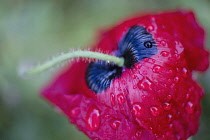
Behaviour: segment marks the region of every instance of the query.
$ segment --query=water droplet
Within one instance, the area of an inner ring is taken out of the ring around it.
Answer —
[[[172,95],[168,94],[170,95],[166,95],[168,96],[166,97],[168,102],[172,99]]]
[[[125,80],[121,80],[122,84],[125,85],[126,83],[126,81]]]
[[[118,91],[120,91],[121,93],[122,89],[121,86],[120,88],[119,86]]]
[[[151,25],[147,27],[147,30],[150,32],[152,32],[154,29],[155,28]]]
[[[178,54],[174,54],[174,58],[177,59],[181,58],[180,57],[180,55]]]
[[[74,107],[70,109],[70,115],[71,117],[75,117],[80,114],[80,110],[79,107]]]
[[[179,43],[179,41],[175,40],[174,43],[176,45],[180,44]]]
[[[173,70],[169,70],[168,72],[169,74],[173,74],[174,73]]]
[[[175,83],[178,83],[180,79],[178,78],[180,77],[175,77],[174,80]]]
[[[158,116],[160,112],[161,111],[157,108],[159,107],[153,106],[151,106],[150,109],[150,113],[154,116]]]
[[[186,95],[186,99],[188,100],[190,96],[190,94],[188,92]]]
[[[167,89],[168,87],[168,85],[167,84],[163,84],[163,88]]]
[[[149,130],[153,130],[153,127],[149,127]]]
[[[180,71],[180,70],[177,66],[176,69],[177,73],[181,72]]]
[[[145,58],[144,61],[147,62],[149,61],[149,58]]]
[[[135,137],[139,139],[140,138],[142,137],[142,130],[137,130],[135,134]]]
[[[124,95],[121,93],[117,95],[117,99],[119,104],[121,104],[125,102],[126,101]]]
[[[173,89],[175,88],[175,84],[171,84],[170,88]]]
[[[164,103],[163,106],[164,110],[170,110],[171,108],[171,104],[169,103]]]
[[[153,89],[153,85],[149,80],[145,79],[146,80],[140,80],[138,84],[137,85],[140,89],[145,90],[152,90]]]
[[[171,122],[172,121],[172,117],[174,117],[170,114],[168,114],[167,118],[168,116],[168,121]]]
[[[184,69],[183,67],[182,72],[183,77],[185,77],[185,79],[188,75],[188,71],[185,67]]]
[[[104,117],[105,119],[109,119],[110,117],[110,115],[109,114],[105,114]]]
[[[147,75],[147,71],[143,71],[142,73],[143,75]]]
[[[133,79],[136,79],[137,77],[136,73],[135,75],[134,73],[132,76]]]
[[[162,46],[166,46],[166,43],[163,39],[160,43]]]
[[[137,85],[135,85],[134,84],[133,89],[136,89],[137,87]]]
[[[157,93],[161,94],[159,93],[163,92],[159,89],[157,91]]]
[[[101,120],[99,109],[95,106],[91,106],[93,107],[90,107],[86,115],[86,128],[91,131],[96,131],[98,130],[100,126]]]
[[[153,64],[157,61],[154,59],[153,58],[151,63],[153,63]]]
[[[169,82],[167,83],[172,83],[172,80],[170,79],[166,80]]]
[[[192,86],[192,88],[191,86],[188,90],[189,93],[193,93],[195,89],[196,88]]]
[[[134,103],[133,106],[132,111],[136,117],[140,117],[142,114],[142,108],[140,104],[141,103]]]
[[[136,66],[137,69],[140,69],[142,66],[141,62],[140,64],[139,62]]]
[[[162,71],[162,67],[158,65],[155,65],[153,68],[153,72],[158,73]]]
[[[187,112],[187,113],[192,114],[194,111],[194,104],[190,101],[189,100],[186,104],[185,109]]]
[[[146,99],[146,95],[142,95],[142,99]]]
[[[161,52],[161,56],[166,57],[170,56],[169,55],[169,52],[163,51]]]
[[[115,94],[113,93],[111,93],[110,96],[111,105],[114,106],[115,104]]]
[[[171,128],[173,128],[173,124],[171,124],[173,123],[169,124],[169,128],[173,129]]]
[[[116,129],[114,130],[118,129],[119,125],[120,127],[121,121],[122,120],[116,119],[112,119],[110,123],[110,126],[114,129]]]

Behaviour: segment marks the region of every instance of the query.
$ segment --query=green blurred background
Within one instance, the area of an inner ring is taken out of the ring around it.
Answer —
[[[210,0],[200,0],[196,1],[190,0],[105,0],[4,0],[0,0],[0,140],[88,140],[88,138],[82,133],[77,130],[73,125],[69,124],[67,119],[63,116],[57,113],[54,108],[39,96],[39,89],[45,84],[55,75],[55,69],[33,77],[26,78],[18,75],[18,71],[23,68],[25,64],[36,64],[36,62],[41,62],[54,56],[61,52],[65,52],[73,48],[86,47],[93,42],[96,30],[104,26],[111,25],[117,22],[121,19],[127,16],[140,11],[160,10],[180,8],[184,8],[191,9],[195,11],[200,22],[205,27],[207,34],[207,46],[210,47],[210,39],[208,39],[210,35]],[[210,140],[210,87],[209,83],[210,75],[210,71],[207,71],[204,75],[200,76],[201,83],[205,89],[206,95],[202,102],[203,106],[203,112],[200,129],[198,133],[193,139]]]

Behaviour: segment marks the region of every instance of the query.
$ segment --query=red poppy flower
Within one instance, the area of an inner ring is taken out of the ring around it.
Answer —
[[[115,64],[103,61],[96,61],[91,63],[87,63],[83,61],[73,63],[50,84],[44,88],[41,95],[61,109],[70,120],[70,122],[76,125],[79,130],[84,132],[90,138],[96,140],[135,140],[139,139],[146,140],[160,139],[173,140],[186,139],[196,133],[198,129],[201,112],[200,101],[204,94],[202,89],[192,76],[194,71],[205,71],[208,67],[208,53],[204,47],[204,30],[198,24],[193,13],[188,11],[178,11],[172,12],[142,15],[126,20],[101,34],[99,41],[92,50],[95,51],[105,52],[111,55],[122,57],[125,59],[124,67],[119,67]]]

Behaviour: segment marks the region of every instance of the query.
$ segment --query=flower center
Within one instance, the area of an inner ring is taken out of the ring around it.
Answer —
[[[123,68],[124,69],[130,69],[135,65],[133,64],[137,63],[145,58],[149,58],[157,53],[157,48],[154,40],[152,36],[144,27],[136,25],[136,26],[131,27],[127,32],[118,45],[118,49],[115,56],[119,57],[124,58],[124,66],[122,67],[118,67],[120,66],[115,63],[109,62],[100,60],[100,61],[93,62],[89,64],[86,73],[86,82],[89,88],[96,93],[100,93],[104,91],[108,88],[109,88],[112,81],[116,78],[121,76]]]

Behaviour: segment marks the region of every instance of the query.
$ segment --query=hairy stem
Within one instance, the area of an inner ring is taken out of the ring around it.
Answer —
[[[53,60],[48,61],[43,64],[32,69],[26,72],[26,74],[36,74],[46,70],[52,67],[57,64],[69,59],[81,57],[88,58],[92,58],[96,59],[103,60],[115,63],[116,64],[121,67],[124,65],[124,58],[114,56],[97,52],[87,51],[78,50],[78,51],[71,52],[63,54],[57,57],[52,59]]]

